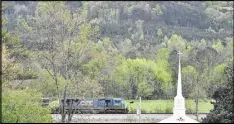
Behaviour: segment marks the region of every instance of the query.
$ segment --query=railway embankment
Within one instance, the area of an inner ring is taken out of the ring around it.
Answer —
[[[72,119],[71,123],[115,123],[113,122],[118,123],[156,123],[172,115],[173,114],[143,114],[139,115],[135,114],[74,114]],[[61,119],[61,115],[59,114],[52,114],[52,116],[54,120],[54,122],[59,122]],[[207,114],[199,114],[199,120],[197,121],[201,121],[202,118],[206,117]],[[196,116],[193,114],[186,114],[191,118],[196,119]]]

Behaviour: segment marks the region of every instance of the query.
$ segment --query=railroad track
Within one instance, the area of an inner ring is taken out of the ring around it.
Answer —
[[[134,122],[140,123],[142,122],[149,123],[153,123],[158,122],[172,115],[173,114],[167,114],[163,113],[165,114],[143,114],[139,115],[135,114],[74,114],[72,120],[73,123],[80,123],[78,122],[85,123],[90,123],[94,122],[95,123],[99,122],[100,123],[115,122],[119,123]],[[61,119],[61,115],[59,114],[52,114],[52,116],[56,122],[59,122]],[[198,114],[199,121],[201,121],[202,118],[206,117],[207,114]],[[193,114],[186,114],[187,116],[191,118],[196,119],[196,116]]]
[[[121,114],[110,114],[106,113],[104,114],[72,114],[75,115],[81,115],[86,116],[89,115],[87,116],[93,115],[98,116],[101,115],[99,116],[112,115],[116,115],[114,116],[119,115],[138,115],[133,113]],[[171,115],[174,113],[143,113],[140,115]],[[200,113],[198,114],[199,116],[203,115],[207,115],[209,113]],[[190,116],[193,115],[197,115],[193,113],[187,113],[185,114]],[[50,114],[53,115],[61,115],[59,114]]]

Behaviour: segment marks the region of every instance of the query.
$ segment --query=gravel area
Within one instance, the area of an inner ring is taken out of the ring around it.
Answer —
[[[139,115],[135,114],[74,114],[72,119],[71,123],[156,123],[172,115],[173,114],[143,114]],[[53,119],[54,117],[55,122],[59,122],[61,119],[61,115],[57,114],[52,114]],[[192,114],[185,114],[188,116],[193,119],[196,119],[196,116]],[[199,114],[199,120],[200,120],[206,116],[206,114]]]

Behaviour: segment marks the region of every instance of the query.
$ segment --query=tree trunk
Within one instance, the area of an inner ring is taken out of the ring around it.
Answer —
[[[61,114],[62,118],[61,122],[64,123],[65,123],[66,115],[65,109],[66,99],[67,86],[66,84],[63,96],[63,101],[62,110]]]
[[[70,123],[72,119],[73,113],[72,112],[72,108],[73,102],[72,100],[70,105],[69,103],[68,117],[68,123]]]

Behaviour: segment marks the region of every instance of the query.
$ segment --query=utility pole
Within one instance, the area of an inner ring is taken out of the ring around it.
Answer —
[[[137,115],[140,115],[141,113],[141,97],[139,97],[140,102],[139,105],[137,109]]]
[[[139,97],[140,103],[139,107],[138,108],[138,113],[137,113],[139,116],[138,115],[139,119],[138,117],[139,121],[140,124],[141,120],[141,97]]]
[[[140,115],[141,113],[141,96],[140,98]]]

